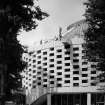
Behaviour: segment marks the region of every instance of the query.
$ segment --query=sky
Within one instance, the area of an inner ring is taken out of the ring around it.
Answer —
[[[59,27],[62,27],[63,31],[67,28],[66,27],[73,23],[82,19],[84,19],[83,13],[84,15],[85,11],[85,5],[84,7],[83,2],[86,0],[39,0],[38,3],[41,9],[49,14],[49,17],[46,18],[38,23],[38,27],[35,29],[31,31],[27,32],[23,32],[19,33],[22,35],[19,35],[18,39],[22,45],[26,45],[31,46],[36,42],[41,41],[39,40],[51,39],[55,37],[53,36],[57,36],[59,32]]]

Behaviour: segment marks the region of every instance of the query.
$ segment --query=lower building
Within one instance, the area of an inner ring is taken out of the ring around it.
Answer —
[[[39,96],[36,90],[36,93],[35,94],[35,90],[32,89],[31,98],[30,97],[31,101],[30,102],[32,102],[31,105],[105,105],[105,94],[104,90],[99,87],[101,86],[94,87],[96,86],[92,87],[91,86],[89,87],[84,87],[80,88],[82,87],[77,88],[79,87],[71,88],[73,87],[69,88],[71,87],[55,88],[50,88],[50,89],[45,91],[45,89],[44,88],[40,90],[40,94]],[[29,97],[27,98],[29,99]],[[29,102],[29,100],[27,101]],[[38,99],[37,97],[38,96]]]
[[[33,103],[31,104],[34,105],[105,105],[105,94],[101,93],[91,93],[93,94],[87,93],[66,93],[68,94],[64,93],[60,94],[55,93],[51,94],[47,94],[45,97],[45,95],[39,98],[41,99],[37,100]]]

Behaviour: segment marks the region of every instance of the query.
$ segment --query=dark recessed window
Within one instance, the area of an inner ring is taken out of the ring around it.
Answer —
[[[52,76],[51,74],[50,78],[54,78],[53,74]]]
[[[83,42],[82,47],[85,48],[86,46],[85,42],[84,44]]]
[[[54,84],[54,81],[50,81],[50,84]]]
[[[28,85],[31,86],[31,84]]]
[[[82,53],[86,53],[86,50],[82,50]]]
[[[62,84],[57,84],[57,87],[62,87]]]
[[[73,83],[73,87],[74,85],[75,87],[80,85],[78,84],[80,83]]]
[[[62,58],[62,55],[58,55],[55,57],[59,58]]]
[[[79,61],[79,59],[73,59],[74,64],[75,63],[78,63]]]
[[[96,71],[91,71],[91,74],[96,74]]]
[[[96,83],[91,83],[91,86],[96,86]]]
[[[78,51],[79,49],[79,47],[75,47],[74,46],[73,51]]]
[[[91,80],[95,80],[97,78],[95,77],[91,77]]]
[[[62,64],[62,61],[57,61],[57,64]]]
[[[53,51],[54,49],[54,47],[51,47],[50,50]]]
[[[82,71],[87,71],[89,69],[87,68],[82,68]]]
[[[70,44],[66,44],[64,45],[65,49],[69,49],[70,48]]]
[[[65,60],[70,60],[70,57],[65,57]]]
[[[57,81],[61,81],[63,79],[61,78],[57,78]]]
[[[89,75],[85,74],[82,74],[82,77],[87,77]]]
[[[33,88],[36,88],[35,84],[34,86],[33,84]]]
[[[47,60],[47,57],[44,57],[43,60]]]
[[[41,61],[38,61],[37,64],[41,64]]]
[[[54,67],[54,64],[50,64],[49,67]]]
[[[43,55],[47,55],[47,52],[43,52]]]
[[[50,62],[54,62],[54,59],[50,59]]]
[[[28,59],[29,58],[26,58],[26,62]]]
[[[47,84],[44,84],[43,87],[47,87]]]
[[[31,61],[31,59],[28,60]]]
[[[37,70],[33,70],[33,73],[37,72],[35,71]]]
[[[70,66],[70,63],[65,63],[65,66]]]
[[[42,67],[40,66],[38,67],[36,68],[38,69],[42,69]]]
[[[75,69],[79,69],[79,65],[73,65],[74,70]]]
[[[46,66],[47,64],[48,63],[43,63],[43,66]]]
[[[37,62],[35,61],[37,60],[33,60],[33,63]]]
[[[51,53],[48,55],[53,56],[54,56],[54,53]]]
[[[62,75],[62,72],[57,72],[58,75]]]
[[[100,79],[100,82],[105,82],[105,79]]]
[[[82,83],[88,83],[88,80],[82,80]]]
[[[65,78],[70,78],[70,76],[71,75],[67,74],[66,73]]]
[[[41,77],[37,77],[38,80],[41,80]]]
[[[78,53],[74,53],[73,56],[74,57],[78,57],[80,55]]]
[[[47,73],[43,73],[43,76],[47,76]]]
[[[62,52],[62,50],[60,49],[58,49],[57,52]]]
[[[36,75],[33,75],[33,78],[36,78]]]
[[[43,79],[43,82],[47,82],[47,79]]]
[[[36,57],[36,55],[33,55],[33,57]]]
[[[65,72],[69,72],[70,70],[70,68],[66,68],[65,71]]]
[[[88,62],[82,62],[82,65],[87,65]]]
[[[79,74],[79,71],[73,71],[73,74]]]
[[[43,71],[47,71],[47,68],[43,68]]]
[[[62,66],[58,66],[57,69],[62,69]]]
[[[41,53],[41,50],[38,50],[37,52],[38,54]]]
[[[28,70],[31,71],[31,69]]]
[[[39,85],[41,85],[41,82],[36,83]]]
[[[65,51],[65,55],[70,55],[70,51]]]
[[[31,66],[31,64],[28,65]]]
[[[50,73],[54,73],[54,70],[50,70]]]
[[[103,79],[100,79],[100,82],[104,82],[105,84],[105,79],[101,78]]]
[[[42,56],[37,56],[38,59],[42,58],[40,57]]]
[[[83,57],[82,55],[82,59],[87,59],[87,56],[84,55]]]
[[[41,72],[37,72],[37,74],[41,74]]]
[[[96,65],[92,64],[91,67],[92,68],[96,68]]]
[[[33,79],[33,83],[36,83],[35,79],[34,81]]]
[[[79,80],[79,77],[73,77],[73,80]]]
[[[66,80],[63,82],[67,83],[70,83],[70,80]]]

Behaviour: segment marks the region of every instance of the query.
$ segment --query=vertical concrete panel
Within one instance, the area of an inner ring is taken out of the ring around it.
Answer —
[[[47,105],[51,105],[51,93],[48,93],[47,96]]]
[[[91,105],[91,93],[87,93],[87,105]]]

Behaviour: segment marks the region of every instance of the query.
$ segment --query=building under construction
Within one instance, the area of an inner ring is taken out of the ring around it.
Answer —
[[[86,56],[86,51],[84,48],[85,45],[84,34],[88,27],[88,25],[85,20],[81,20],[81,21],[75,23],[69,26],[68,26],[66,31],[62,33],[60,28],[60,30],[59,35],[53,39],[45,41],[41,41],[39,44],[35,45],[32,52],[26,53],[23,56],[23,58],[28,64],[27,68],[24,70],[23,75],[23,86],[24,88],[25,86],[27,99],[26,98],[27,104],[38,105],[105,105],[105,100],[104,89],[103,91],[102,87],[104,84],[97,80],[97,75],[98,77],[99,73],[96,69],[96,62],[89,62]]]

